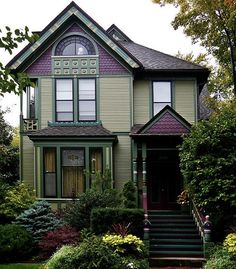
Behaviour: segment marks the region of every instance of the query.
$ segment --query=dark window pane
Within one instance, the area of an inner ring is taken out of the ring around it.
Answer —
[[[56,195],[56,174],[54,173],[46,173],[45,176],[45,196],[48,197],[55,197]]]

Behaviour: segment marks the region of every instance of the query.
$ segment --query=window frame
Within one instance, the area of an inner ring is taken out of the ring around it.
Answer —
[[[74,122],[74,109],[75,111],[74,104],[74,98],[75,100],[74,91],[74,82],[73,78],[67,78],[63,77],[65,78],[56,78],[55,81],[55,118],[56,122]],[[59,81],[60,80],[68,80],[72,81],[72,98],[71,100],[67,99],[60,99],[58,100],[57,97],[57,81]],[[72,102],[72,115],[72,120],[58,120],[58,113],[71,113],[71,112],[58,112],[57,109],[58,105],[57,104],[58,101],[64,101]]]
[[[78,78],[77,81],[77,101],[78,109],[77,118],[78,122],[93,122],[97,121],[97,87],[96,78],[92,77],[90,79],[90,77],[88,78]],[[81,80],[93,80],[94,82],[94,99],[80,99],[80,95],[79,82]],[[84,119],[86,120],[81,120],[80,117],[80,102],[88,102],[90,101],[94,101],[95,105],[95,112],[94,119],[92,120]]]
[[[82,150],[83,152],[84,159],[83,168],[85,171],[86,167],[86,151],[85,147],[61,147],[60,150],[60,170],[61,180],[60,178],[61,197],[62,199],[67,198],[73,198],[73,196],[64,196],[63,193],[63,167],[74,167],[72,166],[63,166],[63,150]],[[83,175],[83,192],[85,191],[86,185],[85,179],[85,175]],[[83,167],[81,166],[75,166],[78,167]]]
[[[57,180],[58,182],[57,177],[58,177],[57,174],[57,148],[55,147],[43,147],[43,197],[48,198],[57,198],[58,193],[57,192],[57,183],[58,185]],[[55,158],[55,172],[49,172],[47,173],[45,169],[45,151],[48,149],[52,149],[54,150]],[[55,174],[55,196],[50,196],[46,195],[46,174]]]
[[[155,114],[154,113],[154,105],[157,104],[163,104],[168,103],[168,106],[169,104],[171,108],[173,105],[173,84],[171,80],[155,80],[153,81],[152,82],[152,116],[154,116],[160,112],[163,108]],[[168,102],[155,102],[154,99],[154,84],[156,83],[169,83],[170,87],[170,101]]]

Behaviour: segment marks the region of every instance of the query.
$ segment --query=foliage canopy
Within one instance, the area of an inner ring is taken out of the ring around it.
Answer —
[[[206,48],[209,54],[214,56],[218,60],[221,71],[221,75],[229,76],[230,84],[231,88],[236,96],[236,0],[216,0],[212,1],[208,0],[152,0],[152,1],[161,5],[162,6],[166,4],[171,4],[179,8],[178,13],[172,23],[175,30],[182,26],[184,33],[191,38],[193,43],[199,42],[202,46]]]
[[[184,140],[180,150],[180,165],[186,183],[198,206],[203,207],[210,213],[213,215],[224,216],[225,212],[230,213],[235,212],[236,206],[236,121],[236,104],[234,100],[233,102],[222,104],[217,111],[212,114],[209,120],[202,121],[193,127],[189,135]]]

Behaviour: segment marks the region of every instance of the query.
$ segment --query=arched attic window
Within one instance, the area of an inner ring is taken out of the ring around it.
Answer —
[[[89,55],[96,55],[96,52],[94,46],[90,40],[83,36],[74,35],[65,38],[61,41],[59,43],[56,47],[55,51],[55,55],[58,56],[70,56]]]

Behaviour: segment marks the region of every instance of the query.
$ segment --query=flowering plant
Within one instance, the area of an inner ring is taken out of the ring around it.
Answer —
[[[183,205],[188,205],[189,203],[189,195],[188,191],[185,190],[181,192],[180,195],[176,196],[178,197],[177,202],[178,204]]]

